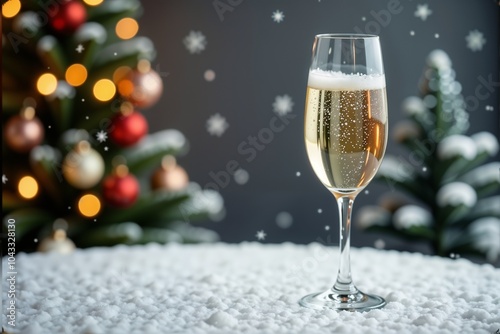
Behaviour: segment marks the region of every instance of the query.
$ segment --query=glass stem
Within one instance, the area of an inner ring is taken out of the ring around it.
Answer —
[[[340,260],[339,269],[336,282],[333,287],[333,289],[336,293],[349,295],[359,292],[353,283],[351,275],[350,258],[350,240],[351,218],[352,209],[355,196],[343,196],[337,198],[340,220],[340,240],[339,244],[340,252]]]

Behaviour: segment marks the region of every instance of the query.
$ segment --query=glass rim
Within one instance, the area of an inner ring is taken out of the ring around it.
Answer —
[[[324,34],[319,34],[315,35],[315,38],[321,38],[340,39],[372,39],[370,38],[378,39],[379,35],[368,34],[350,33],[322,33]]]

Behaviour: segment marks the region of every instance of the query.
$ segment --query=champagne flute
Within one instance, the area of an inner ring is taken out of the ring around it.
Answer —
[[[352,280],[350,264],[350,239],[351,215],[354,199],[368,184],[376,174],[385,152],[388,126],[386,88],[379,37],[374,35],[348,34],[322,34],[315,37],[313,48],[312,64],[309,72],[305,111],[305,143],[308,157],[316,175],[337,200],[340,218],[340,263],[336,281],[332,288],[326,291],[305,296],[299,302],[301,306],[317,309],[329,308],[338,310],[365,311],[383,307],[386,303],[384,299],[378,296],[366,294],[357,289]]]

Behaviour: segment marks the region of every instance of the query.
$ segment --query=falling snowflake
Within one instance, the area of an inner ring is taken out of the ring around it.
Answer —
[[[229,126],[229,125],[225,118],[218,113],[214,115],[213,115],[207,120],[206,125],[208,133],[215,136],[221,137]]]
[[[485,106],[485,110],[489,111],[493,111],[494,109],[494,107],[490,105],[486,105],[488,106]]]
[[[410,31],[410,35],[413,36],[415,35],[415,31],[411,30],[413,31]]]
[[[274,22],[279,23],[283,21],[285,16],[283,12],[278,10],[277,10],[272,14],[272,18]]]
[[[264,240],[267,234],[262,230],[258,231],[257,231],[256,235],[255,235],[258,240]]]
[[[206,38],[201,32],[197,31],[190,31],[189,35],[188,35],[184,38],[183,42],[187,50],[192,54],[198,54],[200,53],[206,48],[207,42]]]
[[[34,238],[34,242],[37,243],[38,243],[38,239],[36,238]]]
[[[414,14],[416,18],[417,17],[419,18],[423,21],[425,21],[429,15],[430,16],[432,14],[432,10],[430,10],[427,4],[423,4],[425,5],[417,5],[417,9]]]
[[[481,51],[485,43],[486,43],[486,39],[484,38],[483,33],[477,30],[474,30],[469,32],[469,34],[465,37],[467,44],[467,48],[475,52],[476,51]]]
[[[2,176],[2,183],[5,184],[7,183],[8,179],[4,173]]]
[[[275,113],[281,116],[283,116],[291,112],[294,104],[291,97],[290,96],[285,94],[285,95],[280,96],[276,96],[273,105],[273,109]]]
[[[108,151],[108,147],[107,146],[103,148],[105,149],[103,150]]]
[[[327,225],[323,228],[327,231],[329,231],[330,230],[330,226],[328,225]]]
[[[106,132],[102,130],[100,131],[96,134],[96,136],[97,140],[101,143],[106,141],[107,137],[108,137]]]
[[[320,208],[317,210],[318,214],[320,214],[324,211]]]
[[[83,52],[85,49],[82,44],[79,44],[75,50],[79,53]]]
[[[297,177],[300,177],[301,176],[301,172],[299,171],[297,171],[296,174]]]

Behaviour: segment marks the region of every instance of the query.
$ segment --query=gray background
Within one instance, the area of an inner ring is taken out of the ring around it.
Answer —
[[[203,186],[212,181],[208,173],[224,170],[228,161],[235,160],[251,175],[247,184],[241,186],[232,180],[221,192],[226,202],[227,214],[221,221],[205,225],[219,232],[224,242],[254,241],[257,230],[264,230],[267,236],[264,242],[291,242],[306,243],[317,240],[337,242],[338,234],[337,208],[333,198],[317,179],[309,165],[303,143],[303,107],[313,36],[319,33],[360,31],[380,34],[385,64],[391,126],[404,118],[400,106],[404,98],[418,93],[417,86],[427,56],[432,49],[441,48],[450,55],[464,96],[474,96],[479,76],[491,76],[498,83],[498,48],[499,6],[492,0],[399,1],[400,14],[391,15],[389,23],[380,25],[373,14],[387,9],[391,1],[313,0],[294,1],[272,0],[245,0],[225,13],[221,22],[210,0],[144,0],[145,13],[140,20],[140,33],[153,39],[158,52],[153,67],[162,72],[165,91],[159,103],[145,112],[152,132],[166,128],[177,128],[190,140],[190,153],[179,160],[192,179]],[[276,95],[290,95],[294,102],[292,114],[296,116],[283,132],[276,134],[273,141],[250,163],[236,150],[239,144],[266,127],[274,115],[272,105]],[[499,101],[497,88],[487,99],[481,100],[478,107],[469,111],[471,124],[469,134],[484,130],[499,134]],[[207,48],[199,54],[189,54],[182,41],[192,30],[202,32],[207,38]],[[369,193],[358,195],[354,212],[366,204],[376,204],[381,193],[389,190],[384,184],[373,182],[368,187]],[[210,136],[206,129],[207,118],[219,112],[231,125],[221,137]],[[476,29],[482,32],[487,41],[481,51],[473,52],[466,47],[465,35]],[[371,245],[381,236],[363,233],[354,227],[352,243],[356,246]],[[285,230],[276,225],[276,215],[284,210],[293,216],[293,225]],[[424,21],[414,16],[418,4],[428,4],[433,13]],[[416,247],[382,236],[389,248],[412,250]],[[402,150],[392,139],[388,145],[388,153],[407,156],[409,152]],[[202,75],[208,68],[216,72],[216,80],[208,83]],[[270,16],[277,10],[284,11],[284,22],[275,23]],[[495,107],[493,111],[484,109],[487,105]],[[330,231],[325,231],[325,225],[330,225]]]

